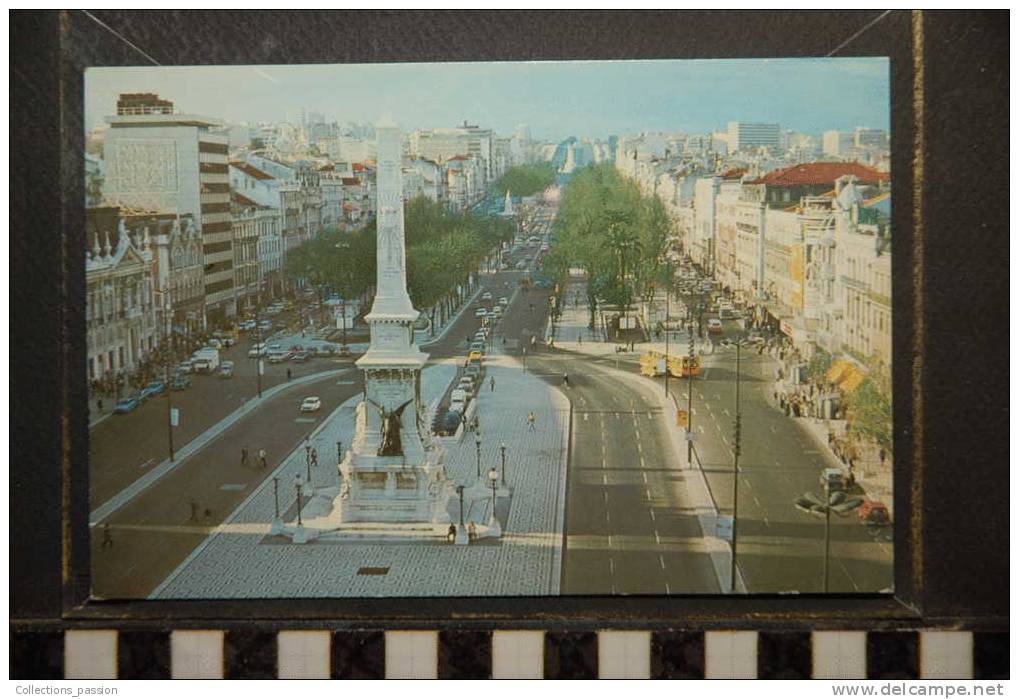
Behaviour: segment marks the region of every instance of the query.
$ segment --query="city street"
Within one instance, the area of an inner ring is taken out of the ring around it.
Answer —
[[[645,387],[618,374],[605,364],[570,352],[541,353],[532,363],[533,370],[560,387],[573,404],[574,416],[573,447],[568,473],[566,517],[566,541],[562,594],[633,594],[706,593],[720,591],[709,555],[703,550],[697,518],[681,494],[681,483],[692,474],[682,471],[663,422],[668,419]],[[569,386],[563,386],[563,374],[568,376]]]
[[[738,491],[737,562],[751,592],[823,592],[825,519],[795,509],[794,500],[806,492],[823,493],[819,478],[823,468],[840,466],[823,443],[817,442],[798,419],[787,417],[777,408],[771,395],[775,364],[771,357],[746,347],[740,357],[742,432],[742,447]],[[735,351],[720,347],[704,359],[702,376],[694,380],[693,425],[696,435],[696,449],[714,497],[723,513],[731,514],[733,499],[732,485],[733,423],[735,412]],[[832,516],[829,573],[829,592],[873,591],[892,587],[892,544],[876,539],[853,511],[847,517]],[[685,406],[687,381],[673,380],[670,387]],[[735,336],[736,322],[725,321],[727,335]]]

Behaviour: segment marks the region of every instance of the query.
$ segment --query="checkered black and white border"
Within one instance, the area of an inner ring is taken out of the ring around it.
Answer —
[[[894,631],[661,631],[597,630],[585,631],[473,630],[341,631],[319,630],[85,630],[47,631],[11,628],[11,679],[251,678],[661,678],[985,679],[1008,677],[1008,634],[946,630]]]

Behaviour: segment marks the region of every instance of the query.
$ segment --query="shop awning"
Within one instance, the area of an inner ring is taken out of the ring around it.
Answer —
[[[865,373],[849,361],[840,359],[835,361],[826,374],[826,380],[838,386],[847,393],[854,391],[864,379]]]

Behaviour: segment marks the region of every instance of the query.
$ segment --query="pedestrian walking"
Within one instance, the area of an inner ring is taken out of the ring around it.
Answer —
[[[314,469],[318,467],[318,463],[317,450],[313,448],[310,453],[311,459],[311,465]]]
[[[204,511],[204,519],[207,521],[211,519],[212,513],[210,508],[206,508]]]
[[[564,372],[563,377],[563,382],[564,386],[569,387],[569,381],[568,374]]]
[[[245,446],[241,451],[241,464],[244,468],[248,466],[248,451]]]
[[[491,378],[490,376],[490,392],[494,392],[495,388],[495,380],[493,375]]]
[[[103,537],[101,543],[101,548],[113,547],[114,543],[111,536],[110,528],[109,524],[104,524],[102,529]]]
[[[264,449],[259,449],[259,462],[260,468],[264,470],[267,466],[267,462],[266,453]]]
[[[100,397],[97,401],[97,406],[98,412],[102,413],[103,407],[103,402],[101,398]]]
[[[190,514],[189,521],[194,522],[198,521],[198,512],[199,508],[197,502],[192,499],[189,504],[190,506]]]
[[[447,541],[451,542],[451,543],[455,541],[456,533],[456,528],[455,524],[450,524],[449,528],[447,532]]]
[[[291,381],[292,377],[292,372],[290,368],[289,367],[286,371],[286,377],[288,382]]]
[[[883,447],[879,449],[878,457],[879,457],[880,466],[883,468],[887,455],[885,450]]]
[[[529,412],[527,419],[529,431],[535,431],[535,416],[533,412]]]

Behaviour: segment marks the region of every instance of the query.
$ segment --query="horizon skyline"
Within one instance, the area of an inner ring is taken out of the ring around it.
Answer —
[[[465,120],[506,136],[525,123],[536,141],[560,142],[570,137],[606,141],[609,136],[672,132],[705,133],[724,130],[729,121],[778,123],[782,129],[818,136],[829,130],[849,131],[857,127],[890,130],[888,59],[882,58],[748,59],[403,64],[147,67],[88,68],[85,75],[85,130],[106,125],[105,118],[116,113],[115,101],[120,93],[153,92],[173,102],[176,111],[218,119],[231,124],[269,122],[299,123],[299,112],[322,114],[327,123],[374,123],[387,113],[407,132],[417,129],[454,128]],[[348,92],[358,96],[351,104],[334,97],[309,99],[308,94],[319,94],[340,79]],[[617,84],[619,95],[606,95],[604,84]],[[818,109],[802,110],[805,99]]]

